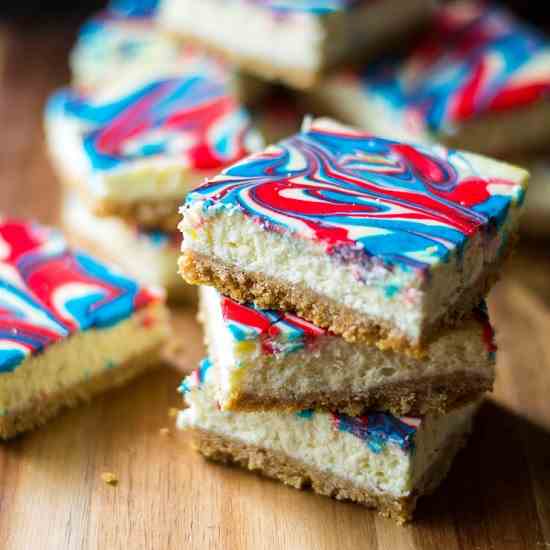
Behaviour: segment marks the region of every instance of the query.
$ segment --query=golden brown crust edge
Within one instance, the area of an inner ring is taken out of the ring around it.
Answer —
[[[501,262],[497,262],[485,274],[475,286],[463,290],[462,294],[456,302],[459,306],[457,310],[452,310],[436,325],[427,330],[424,340],[419,343],[410,342],[405,335],[398,333],[395,328],[385,321],[369,319],[334,301],[319,295],[301,285],[293,285],[255,273],[245,272],[225,265],[218,260],[187,249],[183,251],[179,261],[179,272],[189,284],[214,286],[219,292],[240,302],[253,302],[261,308],[269,308],[291,311],[320,327],[327,329],[353,343],[360,342],[375,346],[382,350],[392,350],[420,359],[426,356],[426,345],[438,333],[442,326],[452,326],[472,311],[481,301],[496,281]]]
[[[310,488],[318,494],[341,500],[349,500],[369,508],[376,508],[381,516],[395,520],[399,525],[411,521],[418,497],[433,492],[446,476],[457,453],[466,443],[467,435],[458,436],[450,442],[436,463],[434,463],[413,493],[403,497],[394,497],[372,493],[362,488],[355,487],[352,482],[320,471],[291,458],[282,453],[264,449],[260,447],[243,443],[233,439],[200,429],[191,429],[193,445],[207,459],[225,463],[233,463],[252,471],[256,471],[266,476],[280,481],[297,489]]]
[[[295,399],[289,398],[287,393],[283,396],[269,396],[235,392],[224,406],[224,410],[248,412],[267,410],[286,412],[294,412],[307,409],[337,410],[353,416],[359,415],[366,410],[386,411],[398,416],[422,416],[426,414],[442,415],[464,405],[478,400],[485,392],[493,390],[493,378],[463,373],[444,374],[425,377],[421,379],[381,385],[364,392],[352,395],[348,392],[336,392],[308,394]]]
[[[160,366],[163,344],[160,344],[134,358],[130,359],[116,368],[107,370],[73,387],[66,388],[63,392],[56,395],[52,395],[45,399],[40,397],[35,399],[18,412],[9,413],[0,418],[0,439],[10,439],[21,433],[37,428],[59,414],[63,409],[75,407],[82,403],[88,402],[96,396],[114,388],[124,385],[148,370]]]

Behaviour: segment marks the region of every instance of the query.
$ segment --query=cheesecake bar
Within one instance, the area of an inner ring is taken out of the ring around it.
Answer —
[[[80,29],[75,46],[70,55],[70,62],[73,86],[85,93],[111,86],[113,82],[130,80],[135,87],[138,82],[146,83],[150,79],[187,74],[202,74],[226,83],[229,89],[238,96],[242,90],[232,66],[194,47],[172,39],[157,28],[151,15],[124,15],[125,11],[111,9],[102,12],[89,19]]]
[[[65,407],[74,405],[108,389],[125,383],[160,362],[160,353],[169,335],[168,314],[157,291],[143,287],[116,270],[100,263],[84,253],[70,249],[59,232],[48,228],[18,220],[2,219],[0,223],[0,438],[7,439],[42,424]]]
[[[478,403],[466,405],[442,416],[398,417],[378,412],[352,417],[340,412],[321,412],[308,409],[298,413],[284,412],[222,412],[217,405],[214,372],[207,361],[181,385],[187,408],[178,414],[178,428],[191,430],[193,444],[205,457],[219,461],[235,463],[281,481],[296,488],[310,487],[317,493],[341,500],[350,500],[378,510],[383,515],[402,523],[411,519],[418,498],[434,490],[447,474],[458,450],[465,444]]]
[[[492,330],[483,304],[466,320],[454,329],[446,329],[428,346],[426,358],[417,359],[390,352],[382,352],[378,348],[359,343],[353,344],[292,314],[273,310],[262,310],[250,305],[241,304],[220,294],[212,287],[202,286],[200,290],[200,317],[204,325],[209,355],[217,371],[218,389],[217,400],[223,410],[278,410],[299,411],[305,409],[337,410],[356,415],[366,410],[383,410],[398,415],[423,415],[427,413],[444,413],[462,404],[479,399],[480,395],[492,389],[494,378],[495,347]]]
[[[386,137],[426,143],[442,142],[449,146],[506,158],[513,154],[550,148],[550,125],[546,122],[550,116],[550,41],[541,33],[518,20],[503,8],[483,2],[466,0],[441,4],[429,32],[404,54],[385,58],[368,65],[362,70],[344,70],[329,77],[314,93],[314,102],[336,118]]]
[[[259,307],[289,311],[348,340],[419,355],[443,324],[452,324],[472,310],[487,293],[515,239],[528,175],[524,170],[491,159],[438,146],[417,146],[380,137],[340,125],[326,118],[304,124],[302,132],[237,163],[189,194],[181,210],[183,239],[180,272],[189,283],[215,286],[221,293],[241,302],[253,302]]]
[[[429,19],[434,4],[433,0],[382,0],[375,2],[368,0],[312,0],[293,2],[286,0],[161,0],[157,15],[160,26],[170,33],[202,46],[223,56],[245,71],[270,81],[279,81],[298,89],[311,88],[325,70],[342,63],[364,59],[402,42],[403,36],[415,30]]]
[[[184,282],[177,272],[177,265],[181,244],[181,234],[177,231],[169,233],[158,230],[146,230],[117,218],[97,216],[87,208],[75,193],[66,193],[63,198],[62,213],[63,224],[77,244],[94,251],[122,267],[144,284],[164,288],[168,300],[173,303],[194,301],[196,294],[195,288]]]
[[[122,217],[135,225],[171,232],[176,231],[178,216],[177,210],[186,193],[204,179],[259,147],[261,139],[251,126],[248,114],[229,93],[225,83],[200,73],[151,80],[134,86],[131,80],[118,81],[111,87],[88,93],[65,89],[53,94],[46,108],[46,136],[50,155],[63,183],[77,190],[90,209],[98,215]]]

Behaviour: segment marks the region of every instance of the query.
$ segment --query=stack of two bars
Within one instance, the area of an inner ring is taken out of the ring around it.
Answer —
[[[322,118],[304,126],[302,132],[234,165],[190,194],[182,211],[183,252],[179,270],[189,283],[211,286],[201,288],[201,313],[211,357],[181,385],[187,406],[178,418],[179,427],[191,429],[197,449],[208,458],[235,462],[296,487],[311,486],[318,493],[365,504],[400,522],[410,519],[418,496],[433,490],[445,476],[457,451],[464,444],[483,393],[493,388],[495,352],[492,335],[483,301],[515,239],[527,176],[524,170],[483,157],[435,146],[417,146],[372,136]]]

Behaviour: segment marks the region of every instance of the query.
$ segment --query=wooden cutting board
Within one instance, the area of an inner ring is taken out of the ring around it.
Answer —
[[[550,309],[546,300],[550,293],[550,260],[540,253],[518,256],[491,297],[491,311],[500,342],[497,391],[481,410],[470,446],[459,456],[448,479],[434,496],[420,503],[417,523],[403,529],[356,505],[335,502],[306,492],[300,492],[233,468],[206,463],[188,448],[185,436],[175,433],[168,408],[181,406],[176,389],[184,371],[193,368],[204,352],[193,310],[174,313],[178,347],[175,365],[148,375],[132,385],[60,417],[40,430],[0,446],[0,549],[142,549],[349,549],[542,550],[550,547]],[[52,88],[67,81],[66,57],[76,25],[59,26],[50,22],[41,26],[0,26],[0,209],[7,214],[35,218],[52,224],[57,221],[58,188],[44,155],[41,117],[45,97]],[[120,481],[115,488],[100,480],[103,472],[114,472]],[[161,428],[169,428],[169,435],[161,435]]]

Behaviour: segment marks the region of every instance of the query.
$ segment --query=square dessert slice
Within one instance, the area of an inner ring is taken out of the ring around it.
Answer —
[[[105,87],[111,87],[114,82],[130,80],[136,85],[140,81],[144,82],[170,74],[198,73],[210,76],[226,83],[230,92],[245,102],[254,103],[266,93],[267,85],[255,79],[237,74],[234,66],[193,46],[174,39],[161,31],[155,24],[153,13],[145,9],[119,9],[111,3],[110,7],[86,21],[79,31],[76,43],[70,55],[70,62],[73,86],[85,93]]]
[[[31,223],[5,219],[0,221],[0,438],[9,438],[43,423],[64,407],[74,405],[110,388],[123,384],[147,369],[159,364],[161,351],[169,335],[168,314],[157,291],[139,286],[135,281],[100,263],[84,253],[71,250],[59,232]]]
[[[520,22],[503,8],[480,2],[467,0],[440,4],[431,29],[406,54],[383,59],[359,71],[347,70],[330,76],[315,92],[315,101],[333,116],[379,135],[425,143],[440,141],[450,146],[507,158],[512,153],[550,148],[550,125],[546,123],[550,115],[550,41],[538,31]]]
[[[59,91],[50,99],[46,108],[46,129],[49,152],[63,183],[78,190],[93,211],[99,215],[123,217],[136,225],[172,232],[177,228],[177,209],[186,193],[208,176],[258,148],[261,143],[259,136],[251,127],[248,115],[228,92],[226,84],[199,71],[195,74],[163,77],[136,85],[130,80],[117,81],[113,86],[85,94],[69,89]]]
[[[400,523],[411,520],[418,497],[433,491],[448,473],[455,455],[466,441],[478,403],[466,405],[442,416],[408,417],[399,418],[385,413],[373,412],[356,418],[343,413],[306,410],[299,413],[281,412],[224,412],[217,407],[214,370],[206,360],[201,368],[185,380],[181,387],[187,407],[178,415],[178,428],[191,430],[194,446],[208,459],[235,463],[281,481],[296,488],[312,487],[315,492],[341,500],[349,500],[377,509],[384,516],[391,517]]]
[[[363,59],[401,42],[404,34],[414,31],[430,17],[434,2],[430,0],[383,0],[375,2],[368,0],[311,0],[292,2],[283,0],[161,0],[157,17],[160,25],[170,33],[204,46],[234,62],[243,70],[265,79],[279,81],[299,89],[310,88],[317,82],[322,72],[341,63]]]
[[[462,404],[478,399],[481,394],[493,388],[495,349],[492,330],[483,304],[468,318],[456,328],[443,330],[428,347],[426,358],[418,359],[391,352],[383,352],[375,347],[359,343],[353,344],[292,314],[273,310],[263,310],[236,302],[230,298],[221,295],[212,287],[202,286],[200,290],[200,317],[204,325],[210,357],[217,370],[219,404],[223,410],[300,410],[312,408],[344,411],[354,415],[366,410],[388,411],[396,415],[410,414],[443,413]]]
[[[241,302],[253,302],[260,307],[289,311],[352,342],[365,342],[418,355],[443,324],[451,324],[471,311],[488,292],[515,238],[528,175],[524,170],[480,156],[436,146],[418,146],[382,138],[339,125],[325,118],[304,126],[302,132],[232,166],[191,193],[181,211],[183,239],[180,272],[189,283],[215,286],[221,293]]]
[[[98,217],[87,207],[76,193],[66,192],[63,197],[62,214],[63,223],[77,244],[94,251],[122,267],[144,284],[152,286],[163,287],[170,302],[188,302],[196,299],[196,289],[182,280],[177,271],[177,265],[181,244],[181,233],[177,231],[169,233],[154,229],[147,230],[114,217]]]

